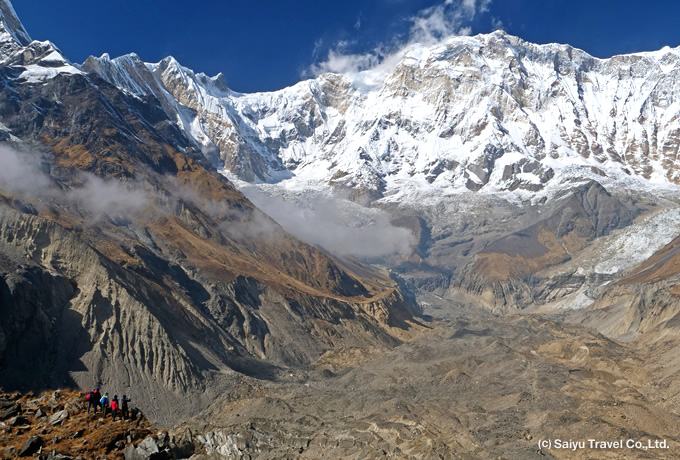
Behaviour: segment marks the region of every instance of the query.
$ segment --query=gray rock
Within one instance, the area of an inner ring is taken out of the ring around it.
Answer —
[[[52,452],[47,458],[47,460],[73,460],[73,457],[68,456]]]
[[[22,416],[16,416],[14,417],[13,417],[7,421],[7,425],[12,426],[28,424],[28,420],[26,417]]]
[[[159,450],[155,440],[151,437],[147,437],[139,444],[136,447],[133,445],[127,447],[124,452],[124,456],[125,460],[145,460],[150,458],[154,455],[159,453]]]
[[[67,410],[62,410],[58,412],[57,412],[48,418],[48,423],[52,425],[56,425],[62,422],[67,418],[69,417],[69,414]]]
[[[32,455],[38,452],[43,443],[42,439],[37,436],[31,436],[26,442],[18,454],[19,457],[28,456]]]
[[[0,420],[5,420],[18,415],[21,413],[21,408],[20,404],[16,403],[13,404],[13,405],[6,409],[1,413],[0,414]]]

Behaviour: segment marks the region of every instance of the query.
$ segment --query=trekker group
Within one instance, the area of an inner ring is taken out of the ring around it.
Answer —
[[[118,395],[116,395],[111,399],[108,392],[106,392],[102,395],[99,386],[89,392],[86,397],[88,405],[87,408],[87,413],[89,414],[92,407],[95,415],[97,413],[97,409],[101,409],[104,418],[110,413],[113,420],[115,421],[117,417],[119,417],[124,420],[130,418],[129,404],[131,400],[127,395],[123,395],[121,400],[118,399]]]

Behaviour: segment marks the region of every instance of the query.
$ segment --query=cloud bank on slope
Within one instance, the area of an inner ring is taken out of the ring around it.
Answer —
[[[0,189],[12,194],[21,194],[45,202],[54,202],[63,205],[75,206],[88,220],[95,222],[107,216],[113,218],[128,218],[142,213],[151,202],[150,194],[138,184],[126,184],[111,180],[106,180],[89,173],[79,172],[77,176],[78,184],[70,188],[62,189],[50,177],[48,173],[49,167],[48,163],[41,163],[38,156],[20,152],[5,146],[0,146]]]
[[[406,256],[412,252],[416,243],[414,234],[408,229],[392,225],[386,215],[373,210],[370,221],[360,226],[353,226],[346,217],[348,213],[343,206],[343,200],[320,197],[306,199],[304,207],[276,196],[271,196],[253,187],[245,187],[241,190],[249,200],[275,220],[281,227],[298,238],[338,256],[351,256],[362,259],[370,259],[381,258],[395,255]]]

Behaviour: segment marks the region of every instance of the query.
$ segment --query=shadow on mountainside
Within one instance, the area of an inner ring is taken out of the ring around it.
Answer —
[[[0,278],[0,386],[7,391],[32,391],[37,392],[56,387],[73,388],[77,387],[68,372],[86,370],[80,358],[93,348],[82,325],[82,315],[69,308],[71,299],[78,294],[77,286],[65,277],[51,274],[37,267],[20,266],[10,271],[5,263]]]

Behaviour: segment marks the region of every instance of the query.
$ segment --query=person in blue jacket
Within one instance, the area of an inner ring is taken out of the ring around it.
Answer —
[[[101,399],[100,400],[101,405],[102,407],[103,415],[105,418],[110,407],[110,401],[108,392],[107,391]]]

